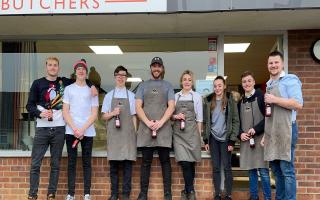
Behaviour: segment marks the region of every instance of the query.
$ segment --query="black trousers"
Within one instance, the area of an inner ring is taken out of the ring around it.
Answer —
[[[232,192],[232,188],[233,178],[232,173],[231,156],[231,152],[228,151],[228,143],[227,141],[223,142],[221,142],[217,140],[212,136],[210,136],[209,144],[210,150],[213,169],[213,182],[215,190],[215,194],[221,194],[221,163],[223,164],[225,177],[225,183],[226,195],[230,196]]]
[[[143,147],[142,149],[141,147],[142,155],[142,161],[140,177],[140,183],[141,193],[146,194],[148,193],[149,181],[151,166],[153,158],[153,153],[156,149],[157,150],[159,157],[162,169],[163,182],[164,190],[164,194],[171,194],[171,177],[172,169],[171,171],[170,152],[170,148],[162,147]]]
[[[64,144],[65,134],[65,126],[59,127],[40,127],[36,128],[36,131],[34,139],[31,158],[30,181],[30,186],[29,195],[35,197],[37,196],[39,184],[41,163],[46,152],[50,145],[50,156],[51,154],[50,164],[51,168],[48,189],[48,194],[54,194],[56,193],[59,176],[60,162],[63,148]]]
[[[123,171],[123,179],[122,190],[122,194],[126,195],[130,195],[131,190],[132,170],[133,161],[126,160],[122,161],[111,160],[109,162],[110,166],[110,170],[111,190],[111,195],[114,196],[118,196],[118,191],[119,177],[118,179],[120,165],[122,165]]]
[[[185,183],[185,192],[187,193],[191,193],[189,192],[194,191],[194,187],[195,169],[195,162],[180,161],[179,163],[182,169],[184,179]]]
[[[91,182],[91,172],[92,168],[91,165],[92,151],[93,141],[93,137],[87,137],[85,136],[79,143],[81,144],[82,154],[83,177],[84,185],[84,194],[90,194]],[[77,158],[77,148],[72,148],[73,143],[76,138],[72,135],[66,135],[66,140],[68,156],[68,194],[74,197],[75,191],[76,168]]]

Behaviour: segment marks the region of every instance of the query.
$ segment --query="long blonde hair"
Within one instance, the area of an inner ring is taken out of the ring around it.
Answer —
[[[227,104],[227,101],[226,90],[225,88],[222,96],[221,112],[222,111],[226,108]],[[216,105],[216,94],[214,91],[211,101],[211,105],[210,107],[211,111],[215,109]],[[214,79],[213,83],[214,82],[217,80],[222,80],[223,83],[225,87],[226,86],[226,82],[224,78],[222,76],[218,76]]]

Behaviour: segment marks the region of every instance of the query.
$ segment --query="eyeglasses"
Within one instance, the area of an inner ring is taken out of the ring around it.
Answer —
[[[113,76],[118,77],[127,77],[127,75],[125,74],[119,74],[117,73]]]

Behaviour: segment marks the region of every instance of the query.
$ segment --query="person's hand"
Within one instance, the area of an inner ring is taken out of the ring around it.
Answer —
[[[245,133],[241,133],[240,137],[241,141],[246,141],[250,139],[250,135],[249,134],[244,132]]]
[[[204,146],[206,151],[209,151],[209,144],[205,144]]]
[[[277,97],[271,94],[265,94],[264,99],[265,103],[267,103],[271,104],[276,102],[277,98]]]
[[[231,152],[233,151],[234,147],[232,145],[228,145],[228,151]]]
[[[248,130],[248,134],[252,136],[255,135],[256,132],[255,131],[253,128],[251,128]]]
[[[112,110],[113,116],[116,116],[120,114],[120,108],[119,107],[115,107],[113,111]]]
[[[153,127],[155,123],[153,120],[149,120],[145,123],[146,125],[146,126],[152,130],[155,130]]]
[[[76,129],[73,129],[74,135],[77,139],[78,138],[81,136],[80,130],[79,132],[79,129],[75,128]]]
[[[260,144],[263,148],[265,145],[265,136],[263,136],[260,142]]]
[[[153,130],[157,130],[161,128],[163,126],[164,122],[161,120],[156,120],[153,126]]]
[[[52,118],[53,117],[53,113],[52,110],[44,110],[40,113],[40,117],[43,118]]]
[[[174,115],[174,119],[177,120],[185,120],[185,116],[184,113],[180,113],[176,115]]]
[[[97,89],[93,84],[90,89],[91,93],[91,95],[94,97],[99,95],[97,94],[99,94]]]

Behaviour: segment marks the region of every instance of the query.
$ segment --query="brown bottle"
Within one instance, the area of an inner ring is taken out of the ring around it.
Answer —
[[[272,113],[271,104],[267,103],[265,106],[265,116],[267,117],[271,117]]]
[[[152,130],[152,135],[151,135],[154,140],[157,136],[157,134],[156,130]],[[156,122],[154,119],[153,122]]]
[[[120,128],[121,127],[120,123],[120,119],[119,115],[116,115],[115,120],[115,126],[116,128]]]
[[[48,109],[52,114],[53,112],[51,108],[51,104],[49,104]],[[50,117],[49,116],[48,121],[53,121],[53,119],[54,118]]]
[[[181,119],[180,122],[180,130],[183,131],[184,131],[185,127],[185,120]]]
[[[253,136],[251,136],[249,142],[251,150],[252,149],[256,148],[255,147],[255,141]]]
[[[76,138],[73,143],[72,146],[72,148],[76,148],[80,140],[79,138]]]

